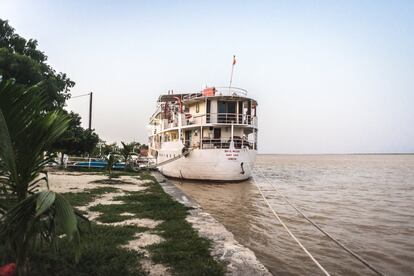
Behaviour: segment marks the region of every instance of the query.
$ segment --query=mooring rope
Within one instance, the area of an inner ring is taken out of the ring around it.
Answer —
[[[330,276],[329,272],[318,262],[315,258],[305,247],[296,237],[290,230],[273,208],[263,193],[261,188],[260,187],[260,186],[256,181],[254,177],[252,175],[252,178],[262,197],[272,212],[273,214],[289,234],[296,242],[302,249],[311,259],[320,269],[325,275]],[[251,172],[252,172],[249,162],[246,162],[248,165]]]
[[[287,203],[293,208],[304,218],[316,228],[331,240],[358,260],[368,268],[372,271],[378,275],[379,275],[383,276],[384,274],[375,268],[364,259],[360,256],[347,247],[331,235],[314,222],[302,212],[302,211],[289,201],[289,199],[277,189],[271,180],[266,177],[264,173],[260,170],[256,168],[256,169],[261,175],[272,187],[285,201]],[[260,187],[259,190],[260,192]]]

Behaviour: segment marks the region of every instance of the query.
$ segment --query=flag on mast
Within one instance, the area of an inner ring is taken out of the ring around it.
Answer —
[[[232,67],[230,81],[229,86],[229,90],[232,84],[233,74],[234,70],[234,66],[236,63],[236,57],[237,56],[233,55],[233,58]]]

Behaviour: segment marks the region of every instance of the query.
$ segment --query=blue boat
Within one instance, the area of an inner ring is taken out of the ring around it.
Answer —
[[[77,162],[72,165],[72,166],[76,167],[87,168],[98,168],[102,169],[106,168],[108,163],[107,162],[106,160],[92,160],[94,161],[86,162]],[[125,167],[125,163],[117,162],[111,167],[114,169],[124,169]]]

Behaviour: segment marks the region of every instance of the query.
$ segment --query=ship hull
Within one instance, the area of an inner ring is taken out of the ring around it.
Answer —
[[[251,177],[251,170],[254,164],[257,152],[258,151],[246,148],[242,149],[192,149],[189,154],[171,162],[165,162],[170,159],[181,154],[182,146],[178,145],[169,145],[166,149],[162,149],[158,151],[157,163],[160,164],[159,171],[166,176],[175,178],[199,180],[220,181],[242,181]],[[166,165],[162,165],[163,161]]]

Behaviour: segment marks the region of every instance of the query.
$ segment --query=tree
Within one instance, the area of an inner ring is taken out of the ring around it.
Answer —
[[[133,153],[139,154],[139,151],[142,145],[138,142],[133,141],[133,142],[130,143],[134,145],[133,148]]]
[[[58,73],[50,66],[46,63],[47,57],[44,53],[37,49],[38,41],[31,39],[27,40],[16,34],[13,28],[5,21],[0,19],[0,74],[4,80],[15,79],[16,83],[27,85],[31,85],[38,84],[47,95],[47,103],[44,105],[45,111],[49,111],[58,109],[66,113],[71,119],[70,126],[64,134],[53,146],[55,149],[68,154],[79,154],[90,153],[97,143],[98,135],[94,132],[82,128],[80,116],[76,113],[64,111],[63,108],[66,100],[70,97],[69,90],[76,84],[68,78],[65,73]]]
[[[65,73],[57,73],[51,66],[46,63],[47,57],[44,53],[37,49],[37,41],[32,39],[27,40],[15,33],[14,29],[9,25],[7,21],[0,19],[0,74],[4,80],[9,79],[15,79],[17,83],[30,86],[41,82],[41,85],[47,96],[47,103],[43,106],[47,110],[52,110],[63,107],[66,100],[70,97],[69,90],[76,84],[69,79]]]
[[[125,166],[128,162],[128,160],[130,156],[134,149],[135,145],[135,143],[134,142],[127,144],[121,141],[122,147],[120,151],[121,154],[124,158]]]
[[[108,176],[110,180],[112,177],[112,171],[113,167],[118,161],[115,154],[111,153],[109,155],[105,157],[107,164],[106,168],[108,172]]]
[[[107,145],[105,141],[102,141],[101,150],[102,155],[105,156],[109,155],[111,153],[115,153],[119,152],[119,149],[116,143],[115,142]]]
[[[99,141],[99,137],[93,130],[85,129],[81,127],[81,119],[79,115],[72,112],[68,113],[67,111],[63,110],[71,120],[68,128],[65,132],[52,146],[52,150],[61,152],[61,164],[63,160],[63,154],[80,155],[91,154]]]
[[[20,276],[28,273],[27,260],[34,247],[41,245],[45,242],[55,246],[59,235],[65,234],[67,238],[73,242],[77,256],[79,256],[80,244],[80,235],[77,217],[74,210],[62,195],[49,190],[39,192],[39,184],[43,181],[48,187],[48,179],[46,174],[42,172],[45,165],[53,161],[54,156],[50,154],[44,154],[51,144],[63,134],[69,125],[70,118],[60,111],[44,112],[48,101],[48,95],[41,85],[27,88],[10,81],[0,81],[0,198],[13,199],[18,203],[11,207],[0,206],[0,245],[5,248],[16,259],[17,271]]]

